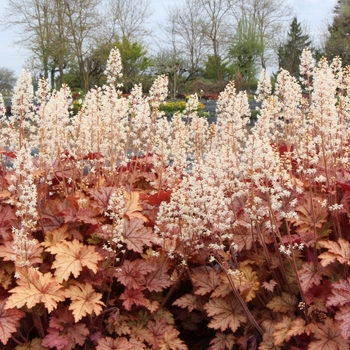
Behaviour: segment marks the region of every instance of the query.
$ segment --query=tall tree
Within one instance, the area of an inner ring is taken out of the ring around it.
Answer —
[[[278,55],[279,67],[284,69],[288,71],[293,76],[298,76],[299,72],[300,59],[302,52],[305,48],[310,48],[311,42],[309,35],[303,33],[301,25],[295,17],[291,23],[287,36],[285,41],[279,45],[278,51]]]
[[[51,85],[55,86],[56,73],[58,72],[59,85],[63,83],[64,70],[67,64],[67,59],[75,59],[79,69],[81,83],[85,90],[88,88],[88,73],[85,68],[85,59],[89,52],[90,46],[90,39],[96,35],[97,28],[99,24],[99,15],[98,11],[99,0],[8,0],[6,12],[6,21],[8,25],[15,25],[19,30],[20,38],[19,42],[29,48],[33,53],[35,58],[39,59],[42,65],[43,77],[48,78],[51,74]]]
[[[243,16],[238,23],[236,34],[233,40],[233,43],[229,51],[234,73],[239,73],[242,77],[246,85],[247,90],[249,90],[252,79],[256,76],[257,72],[258,59],[259,59],[264,51],[264,42],[259,32],[258,26],[254,19]]]
[[[147,28],[146,21],[152,15],[152,11],[150,7],[151,1],[149,0],[108,0],[106,7],[106,24],[105,22],[107,36],[108,34],[113,41],[114,37],[125,38],[131,41],[139,41],[146,36],[150,34],[150,30]]]
[[[179,84],[183,80],[182,76],[186,71],[186,54],[183,50],[179,41],[179,37],[176,35],[175,30],[168,30],[169,26],[166,32],[167,36],[165,45],[161,45],[158,51],[153,60],[154,64],[153,69],[156,75],[164,74],[168,76],[169,86],[169,90],[171,91],[173,98],[175,98]]]
[[[262,42],[264,42],[264,51],[262,52],[260,57],[261,65],[264,69],[269,64],[274,64],[275,55],[276,39],[280,37],[285,26],[285,23],[289,23],[293,15],[293,9],[287,0],[230,0],[232,5],[232,13],[236,18],[238,22],[240,18],[244,17],[252,19],[257,26]]]
[[[7,96],[11,94],[13,88],[16,82],[15,73],[13,70],[4,67],[0,67],[0,92],[3,96]]]
[[[204,78],[212,81],[213,82],[217,82],[217,59],[219,58],[212,56],[214,55],[208,55],[206,60],[204,64],[204,69],[202,70],[202,74]],[[221,66],[220,68],[222,73],[223,79],[226,80],[232,79],[234,72],[233,74],[232,66],[228,67],[228,62],[223,60],[220,56],[219,61]]]
[[[48,79],[50,70],[50,61],[53,56],[53,50],[55,46],[55,36],[53,2],[49,0],[8,0],[5,15],[2,21],[6,26],[14,26],[18,29],[19,37],[17,43],[23,45],[33,52],[34,55],[40,60],[44,77]]]
[[[89,73],[86,66],[86,60],[91,50],[91,46],[98,27],[100,23],[101,18],[98,11],[99,0],[60,0],[64,2],[65,11],[65,15],[67,22],[67,28],[69,39],[70,48],[76,60],[83,89],[86,93],[89,88]]]
[[[133,87],[136,83],[142,82],[142,76],[151,65],[151,61],[149,57],[147,57],[147,52],[141,43],[133,42],[124,37],[122,41],[116,43],[115,45],[119,50],[121,58],[123,70],[123,76],[122,80],[124,85],[124,90],[129,93]]]
[[[203,31],[203,17],[200,5],[197,0],[184,0],[182,3],[174,5],[167,10],[167,23],[164,29],[168,39],[173,36],[176,43],[176,50],[182,54],[183,62],[185,65],[186,77],[186,81],[194,79],[201,70],[208,51],[208,48],[205,42],[206,37]]]
[[[201,14],[203,17],[202,30],[209,42],[212,50],[212,54],[214,58],[216,71],[217,81],[220,82],[223,80],[222,63],[221,57],[224,51],[223,50],[228,43],[229,38],[233,35],[228,32],[230,27],[227,21],[229,16],[230,0],[198,0],[201,7]]]
[[[326,55],[328,59],[331,59],[338,55],[342,59],[343,65],[349,65],[350,63],[350,0],[338,0],[336,5],[333,11],[334,13],[333,23],[328,27],[328,35],[325,44],[324,50]]]

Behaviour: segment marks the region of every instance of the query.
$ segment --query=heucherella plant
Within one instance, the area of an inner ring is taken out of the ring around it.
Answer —
[[[233,82],[228,83],[217,100],[217,122],[212,124],[198,115],[198,95],[189,97],[185,110],[168,119],[159,108],[169,92],[167,76],[158,77],[146,97],[140,84],[135,85],[127,99],[120,93],[118,81],[122,74],[120,53],[114,48],[107,63],[107,84],[88,91],[78,114],[72,115],[71,92],[67,86],[51,91],[45,79],[40,80],[34,95],[29,72],[24,71],[15,88],[12,117],[6,118],[2,99],[0,98],[1,129],[0,133],[2,164],[0,174],[0,339],[2,349],[54,349],[58,350],[85,349],[181,350],[198,348],[214,350],[245,349],[348,349],[350,336],[349,217],[350,210],[349,113],[350,70],[337,58],[330,62],[323,58],[316,64],[309,50],[302,52],[298,81],[285,70],[279,71],[274,91],[267,71],[262,72],[256,99],[261,102],[257,123],[249,127],[250,110],[246,92],[237,93]]]

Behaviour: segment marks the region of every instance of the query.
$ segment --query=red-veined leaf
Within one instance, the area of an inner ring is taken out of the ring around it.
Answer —
[[[105,337],[107,338],[103,338],[99,339],[98,344],[96,348],[96,350],[131,350],[133,346],[125,337],[119,337],[115,339],[114,339],[110,337]]]
[[[102,214],[108,210],[109,202],[110,199],[112,195],[116,189],[116,187],[101,187],[98,189],[93,189],[89,190],[89,194],[90,194],[93,200],[91,204],[94,208],[98,209],[99,213]]]
[[[194,309],[198,309],[198,305],[197,296],[193,294],[185,294],[185,295],[177,299],[173,302],[173,304],[182,308],[188,308],[188,309],[191,313]]]
[[[329,306],[342,306],[348,303],[350,303],[350,277],[346,280],[339,280],[339,281],[332,284],[332,295],[328,297],[327,304]]]
[[[55,280],[50,272],[43,274],[39,271],[30,268],[26,270],[23,269],[20,277],[17,281],[18,286],[8,291],[13,294],[8,299],[6,303],[6,309],[17,307],[20,308],[26,304],[29,309],[33,308],[37,304],[42,302],[50,313],[52,311],[57,307],[57,303],[65,299],[60,286]],[[23,275],[26,271],[27,275]]]
[[[6,300],[0,300],[0,340],[5,346],[11,337],[12,333],[16,332],[16,330],[20,325],[19,320],[25,316],[25,313],[19,310],[12,308],[9,309],[5,309],[5,306]]]
[[[147,327],[151,334],[152,348],[154,349],[158,349],[158,345],[160,341],[164,339],[164,336],[166,332],[170,333],[174,330],[175,330],[173,326],[169,324],[167,324],[166,320],[163,318],[159,319],[156,319],[158,320],[148,322],[148,323]]]
[[[275,325],[275,331],[273,334],[274,341],[274,345],[277,346],[281,345],[286,342],[290,341],[291,336],[289,332],[292,326],[292,320],[290,317],[284,316],[283,317],[282,321],[276,324]]]
[[[55,275],[57,279],[60,284],[64,280],[68,280],[70,274],[77,278],[82,270],[83,267],[85,266],[92,270],[93,272],[97,272],[97,263],[103,259],[101,255],[95,251],[95,246],[90,246],[84,245],[76,239],[72,241],[63,241],[58,243],[54,246],[49,247],[46,250],[53,254],[56,254],[55,260],[52,265],[52,268],[56,269]]]
[[[156,265],[152,265],[147,261],[139,259],[131,260],[125,260],[120,268],[113,274],[117,277],[118,281],[128,288],[136,289],[141,288],[145,281],[145,277],[144,276],[153,271],[157,269]]]
[[[126,310],[130,311],[132,306],[132,305],[145,306],[147,305],[147,301],[143,293],[141,288],[137,289],[130,289],[126,288],[124,292],[120,294],[120,299],[123,300],[123,304]]]
[[[16,209],[9,206],[0,206],[0,235],[5,241],[13,239],[12,238],[12,227],[15,226],[14,224],[18,219],[15,214]]]
[[[187,346],[184,344],[182,340],[178,338],[179,332],[175,329],[174,329],[170,332],[165,332],[162,340],[160,340],[158,344],[159,350],[170,350],[168,349],[175,350],[188,350]]]
[[[301,285],[302,288],[304,292],[305,292],[314,285],[318,286],[323,279],[323,276],[329,276],[331,272],[330,268],[326,267],[324,267],[317,262],[316,263],[312,262],[304,262],[301,269],[298,272]]]
[[[349,350],[349,339],[344,339],[340,333],[339,324],[338,322],[333,322],[332,319],[327,317],[324,322],[324,324],[320,323],[315,324],[313,323],[309,324],[310,331],[312,332],[317,340],[310,342],[308,346],[308,350]]]
[[[209,316],[213,317],[208,326],[217,330],[226,331],[229,327],[234,334],[241,324],[247,321],[247,318],[242,309],[242,308],[237,300],[232,294],[224,298],[214,298],[209,300],[204,306],[204,308],[207,312]]]
[[[157,267],[158,268],[154,270],[145,276],[145,281],[144,283],[146,288],[150,291],[161,292],[166,288],[170,287],[173,283],[173,282],[168,274],[168,265],[166,262],[162,261]],[[157,260],[154,260],[154,263],[157,263]]]
[[[209,269],[202,267],[204,268],[199,268],[193,269],[193,271],[192,278],[195,289],[194,293],[197,295],[204,295],[210,293],[214,290],[221,284],[222,284],[219,273],[213,269]]]
[[[144,246],[152,246],[152,245],[157,237],[153,232],[152,227],[145,227],[143,219],[135,218],[131,220],[125,220],[124,226],[124,230],[122,238],[123,242],[126,244],[127,248],[136,252],[141,253],[143,252]]]
[[[211,345],[208,350],[214,350],[233,349],[235,342],[235,338],[233,334],[231,333],[226,333],[218,331],[219,332],[216,332],[215,336],[216,337],[211,340],[210,345]]]
[[[266,306],[270,309],[276,312],[281,313],[279,312],[286,313],[292,311],[295,307],[298,301],[295,295],[286,292],[282,292],[282,295],[273,297],[272,299]]]
[[[328,249],[328,251],[323,253],[318,256],[321,261],[321,266],[326,266],[333,262],[338,261],[343,264],[347,264],[350,265],[350,243],[342,238],[338,238],[338,242],[328,241],[319,241],[320,246]]]
[[[81,323],[74,324],[66,324],[59,329],[50,327],[47,330],[48,334],[44,337],[42,341],[42,345],[51,348],[55,347],[59,350],[73,349],[76,348],[76,345],[84,345],[85,340],[89,333],[89,330],[87,329],[85,324]]]
[[[342,307],[336,312],[335,317],[336,320],[339,321],[339,328],[343,337],[346,339],[350,339],[350,306],[349,304],[347,305]]]
[[[76,285],[71,285],[65,292],[65,296],[71,299],[71,304],[69,305],[69,309],[72,310],[75,321],[76,323],[82,318],[87,315],[99,315],[102,310],[102,306],[106,306],[101,300],[102,294],[96,292],[90,283],[80,284],[82,283],[76,283]]]

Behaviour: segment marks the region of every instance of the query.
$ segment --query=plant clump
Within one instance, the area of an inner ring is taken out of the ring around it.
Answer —
[[[259,82],[257,99],[262,103],[257,122],[251,130],[247,129],[250,114],[247,93],[237,91],[233,82],[229,82],[217,101],[218,121],[214,126],[198,116],[198,95],[191,96],[183,110],[167,121],[161,108],[167,95],[167,76],[158,76],[147,97],[142,94],[142,86],[136,84],[128,97],[122,95],[118,81],[122,73],[118,52],[114,49],[108,62],[108,84],[89,91],[76,115],[71,114],[71,93],[67,85],[56,91],[49,91],[47,80],[42,79],[34,96],[29,72],[24,72],[18,83],[13,102],[13,114],[8,120],[2,115],[0,132],[2,164],[0,174],[0,337],[3,349],[98,349],[164,349],[179,350],[199,348],[213,350],[238,349],[348,349],[350,335],[349,218],[350,208],[349,67],[343,67],[339,58],[329,62],[323,57],[316,66],[309,51],[304,49],[301,60],[299,81],[282,69],[278,76],[275,90],[272,94],[268,73],[264,71]],[[308,91],[308,98],[303,97],[303,91]]]

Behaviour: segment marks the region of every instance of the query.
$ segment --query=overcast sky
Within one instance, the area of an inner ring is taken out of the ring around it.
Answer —
[[[320,39],[321,33],[326,27],[327,20],[329,21],[331,17],[331,13],[337,0],[290,0],[291,4],[294,6],[298,20],[307,26],[311,34],[314,39]],[[26,50],[15,44],[16,36],[14,28],[4,31],[0,31],[1,40],[0,41],[0,67],[5,67],[14,70],[17,76],[21,73],[25,61],[29,55]],[[151,0],[154,13],[153,17],[151,19],[151,23],[162,22],[166,14],[165,9],[167,6],[177,2],[179,0]],[[4,19],[4,9],[6,6],[7,0],[0,0],[0,16]]]

